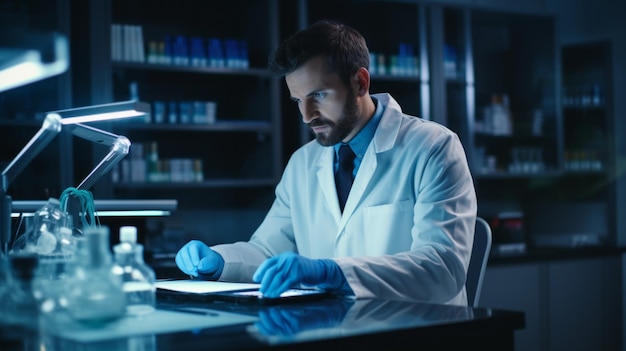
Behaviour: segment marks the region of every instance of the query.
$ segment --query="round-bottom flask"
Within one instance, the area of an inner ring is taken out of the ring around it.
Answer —
[[[109,249],[109,229],[105,227],[89,227],[84,229],[84,237],[78,241],[78,248],[74,273],[69,282],[67,291],[68,297],[68,312],[74,319],[84,322],[96,323],[105,322],[116,319],[124,315],[126,306],[125,296],[123,291],[121,278],[112,272],[112,266],[111,253]]]

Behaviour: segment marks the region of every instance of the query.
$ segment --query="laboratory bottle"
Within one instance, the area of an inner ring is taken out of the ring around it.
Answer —
[[[156,182],[160,180],[159,159],[158,148],[158,144],[155,142],[151,142],[149,145],[149,151],[147,155],[147,173],[146,177],[148,182]]]
[[[155,271],[145,263],[143,256],[144,249],[142,244],[137,243],[137,228],[134,226],[122,226],[119,231],[119,237],[120,243],[113,247],[115,259],[115,264],[113,270],[115,274],[121,276],[124,291],[126,298],[126,308],[127,314],[136,316],[146,314],[154,311],[156,302]]]
[[[512,122],[507,95],[501,95],[493,94],[491,104],[489,110],[489,120],[488,124],[493,135],[507,136],[512,135]]]
[[[105,226],[92,226],[84,228],[84,237],[78,240],[76,262],[73,276],[69,279],[67,289],[67,309],[70,316],[79,321],[96,324],[110,321],[121,317],[125,314],[126,302],[122,286],[121,277],[113,273],[113,265],[109,243],[109,229]]]

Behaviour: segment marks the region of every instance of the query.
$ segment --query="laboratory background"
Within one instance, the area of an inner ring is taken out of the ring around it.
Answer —
[[[138,240],[144,247],[144,258],[160,278],[180,275],[173,261],[177,250],[190,239],[199,239],[210,245],[248,239],[272,204],[275,186],[291,153],[312,138],[282,80],[266,70],[267,58],[282,39],[320,19],[338,19],[364,34],[371,51],[371,92],[390,92],[407,113],[444,124],[458,134],[465,148],[478,196],[478,215],[491,224],[493,243],[479,305],[525,312],[525,328],[516,331],[515,345],[517,350],[625,350],[626,333],[626,49],[626,0],[396,0],[235,0],[231,1],[167,0],[0,0],[0,31],[7,33],[60,33],[68,39],[70,67],[61,74],[0,92],[0,169],[4,169],[42,125],[46,112],[127,101],[145,102],[151,112],[137,120],[97,122],[100,129],[129,138],[131,150],[89,188],[96,202],[116,212],[98,219],[111,228],[111,248],[118,243],[118,227],[136,226]],[[98,143],[62,132],[35,156],[7,189],[14,202],[45,201],[80,183],[110,150]]]

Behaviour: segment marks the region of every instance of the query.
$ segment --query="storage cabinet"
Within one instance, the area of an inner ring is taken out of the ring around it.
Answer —
[[[615,303],[621,299],[619,294],[621,256],[606,256],[523,263],[510,263],[502,262],[489,266],[486,273],[479,305],[495,308],[524,311],[527,324],[524,329],[516,332],[515,343],[515,350],[615,350],[621,347],[620,329],[621,308]]]
[[[525,325],[524,329],[517,331],[515,337],[515,350],[542,350],[543,331],[547,329],[545,287],[542,283],[547,273],[545,266],[540,263],[525,263],[513,265],[491,265],[487,268],[479,302],[479,306],[487,306],[493,308],[520,311],[525,312]]]

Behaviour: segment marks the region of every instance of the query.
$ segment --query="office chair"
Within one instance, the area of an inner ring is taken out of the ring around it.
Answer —
[[[474,239],[472,251],[466,279],[466,289],[468,301],[468,306],[477,307],[490,252],[492,243],[492,234],[490,226],[483,218],[477,217],[476,221]]]

